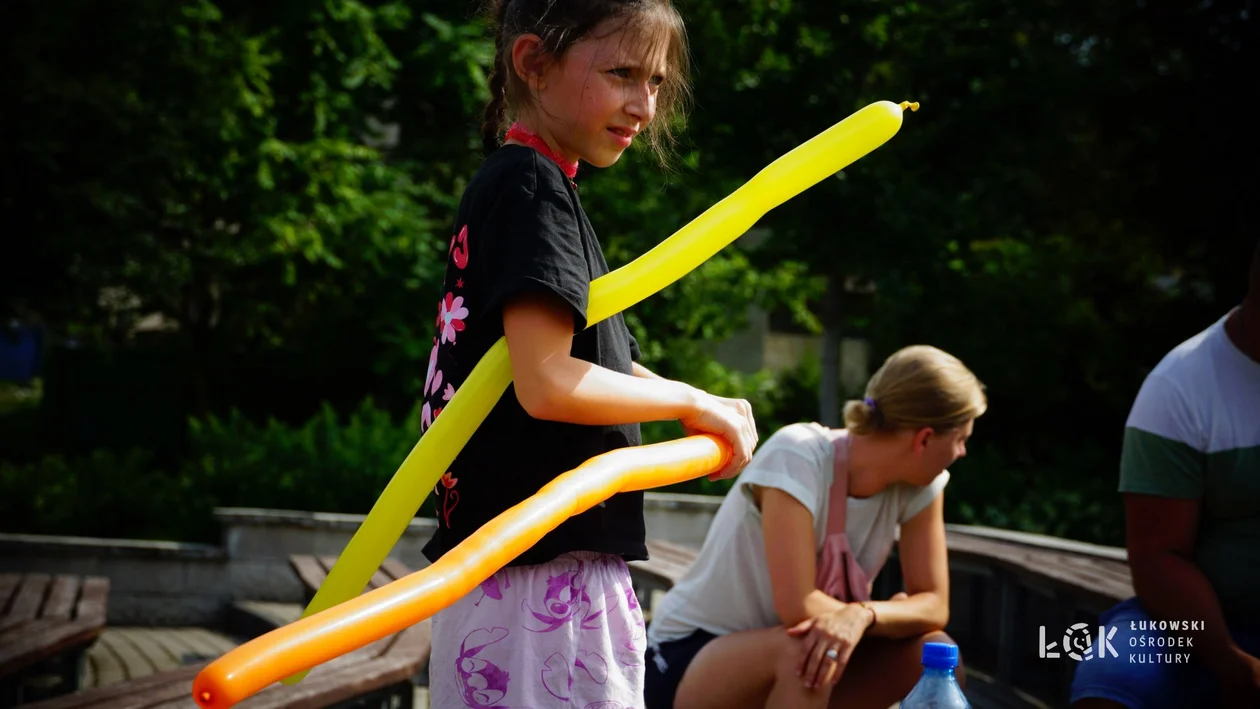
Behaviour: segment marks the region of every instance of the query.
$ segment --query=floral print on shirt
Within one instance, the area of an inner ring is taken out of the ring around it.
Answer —
[[[469,238],[467,225],[463,225],[451,239],[448,251],[447,279],[444,280],[435,323],[436,334],[434,338],[422,394],[421,434],[428,430],[457,391],[451,381],[444,381],[443,374],[438,365],[443,348],[454,348],[465,330],[470,311],[462,294],[465,288],[465,270],[469,263]],[[433,490],[437,498],[439,523],[451,528],[451,516],[460,501],[456,486],[459,480],[447,471]],[[447,281],[455,274],[454,288],[447,291]]]

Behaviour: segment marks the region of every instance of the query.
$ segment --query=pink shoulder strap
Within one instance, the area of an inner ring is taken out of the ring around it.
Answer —
[[[834,452],[834,461],[833,466],[834,476],[829,493],[829,507],[826,528],[826,536],[845,533],[848,501],[847,484],[849,461],[849,446],[850,438],[847,430],[843,430],[838,438],[832,441]]]

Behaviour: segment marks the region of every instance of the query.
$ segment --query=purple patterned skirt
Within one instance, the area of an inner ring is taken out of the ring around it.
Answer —
[[[492,708],[531,709],[567,708],[586,709],[641,709],[643,705],[645,626],[626,563],[618,556],[574,551],[545,564],[504,568],[472,592],[433,617],[433,645],[429,668],[430,700],[432,709]]]

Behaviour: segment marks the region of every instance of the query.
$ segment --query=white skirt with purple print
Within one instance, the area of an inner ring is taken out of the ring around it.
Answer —
[[[645,626],[626,563],[618,556],[574,551],[542,565],[507,567],[432,619],[433,645],[429,668],[431,709],[642,709],[643,701]]]

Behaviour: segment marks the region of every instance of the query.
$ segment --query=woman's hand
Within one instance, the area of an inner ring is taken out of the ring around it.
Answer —
[[[753,418],[750,404],[745,400],[719,397],[697,390],[697,406],[695,415],[680,419],[685,435],[704,433],[716,435],[727,441],[732,450],[732,457],[723,469],[709,476],[710,481],[734,477],[749,463],[758,441],[758,434]]]
[[[856,603],[850,603],[839,610],[806,620],[787,630],[789,635],[802,638],[801,654],[797,667],[798,675],[802,677],[806,687],[813,689],[818,687],[837,684],[856,646],[874,619],[872,612]]]

